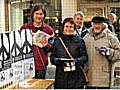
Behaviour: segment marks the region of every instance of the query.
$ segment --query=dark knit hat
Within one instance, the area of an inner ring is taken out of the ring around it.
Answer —
[[[92,22],[95,23],[106,23],[106,19],[104,17],[100,16],[95,16],[94,18],[93,16]]]

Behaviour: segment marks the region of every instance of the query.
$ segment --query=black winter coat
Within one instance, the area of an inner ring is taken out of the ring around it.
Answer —
[[[79,67],[80,64],[83,68],[84,66],[84,65],[88,60],[88,58],[85,45],[84,40],[78,36],[72,35],[74,36],[63,36],[61,37],[63,41],[67,47],[72,56],[79,61],[76,67],[76,70],[74,71],[64,72],[64,61],[58,60],[57,64],[56,62],[56,58],[70,58],[66,51],[65,50],[63,46],[58,38],[56,39],[53,47],[52,50],[50,58],[51,63],[55,65],[56,65],[56,69],[55,80],[54,88],[62,89],[73,88],[79,88],[83,87],[86,83],[85,78],[83,72]]]

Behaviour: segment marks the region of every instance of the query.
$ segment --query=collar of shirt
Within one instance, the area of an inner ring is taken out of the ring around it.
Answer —
[[[77,30],[79,34],[80,36],[82,31],[83,26],[82,24],[81,27],[78,29]]]
[[[36,27],[33,25],[36,30],[36,31],[44,29],[46,27],[47,27],[45,23],[43,21],[42,26],[38,27]]]

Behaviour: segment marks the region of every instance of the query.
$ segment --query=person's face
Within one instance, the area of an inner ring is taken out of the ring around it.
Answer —
[[[76,15],[78,16],[75,16],[74,21],[77,27],[80,27],[83,23],[84,20],[83,19],[80,15]]]
[[[103,23],[93,23],[93,29],[95,33],[99,33],[103,31],[104,27]]]
[[[107,18],[113,23],[114,23],[115,18],[113,18],[115,17],[111,15]]]
[[[34,22],[39,23],[41,23],[42,22],[44,18],[44,14],[42,10],[41,9],[39,10],[34,12],[33,16]]]
[[[66,35],[73,35],[74,33],[74,24],[69,23],[71,22],[66,22],[64,26],[63,34]]]

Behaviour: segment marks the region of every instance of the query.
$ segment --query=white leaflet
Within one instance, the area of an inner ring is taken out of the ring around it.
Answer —
[[[50,35],[42,31],[39,30],[35,33],[33,33],[33,44],[39,46],[39,47],[43,47],[42,40],[46,39],[50,39],[49,38],[54,36],[52,35]]]

